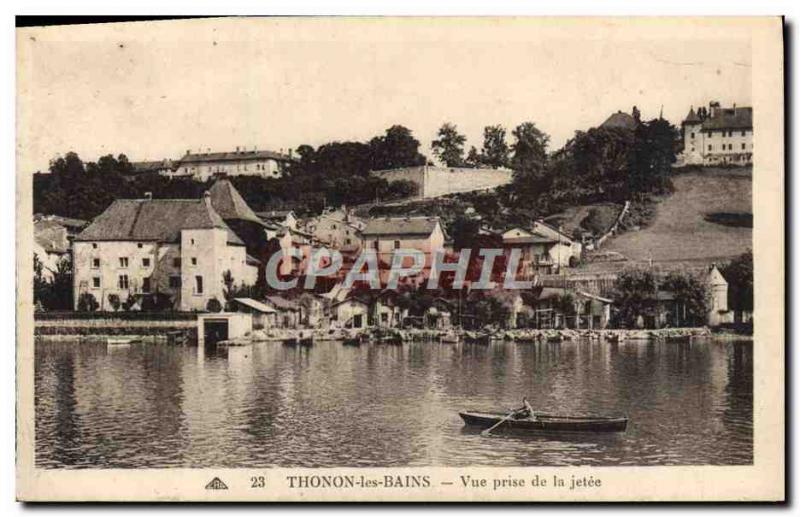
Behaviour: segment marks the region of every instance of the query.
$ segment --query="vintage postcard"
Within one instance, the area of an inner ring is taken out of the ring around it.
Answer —
[[[784,497],[784,220],[783,22],[782,18],[218,18],[17,28],[17,495],[25,501],[782,501]]]

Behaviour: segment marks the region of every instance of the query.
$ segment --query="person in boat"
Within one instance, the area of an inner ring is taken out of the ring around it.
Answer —
[[[535,420],[536,418],[535,413],[527,398],[523,398],[523,406],[515,410],[513,417],[515,419],[528,419]]]

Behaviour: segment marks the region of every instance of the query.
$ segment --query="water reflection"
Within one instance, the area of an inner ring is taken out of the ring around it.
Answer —
[[[399,346],[344,347],[334,342],[323,342],[310,349],[267,344],[205,350],[148,343],[110,350],[103,343],[37,342],[35,367],[36,463],[42,467],[205,467],[457,465],[575,465],[752,464],[752,343],[695,340],[690,343],[619,343],[576,342],[519,344],[499,342],[489,346],[416,343]],[[627,433],[616,435],[506,435],[485,437],[475,430],[464,427],[456,412],[462,408],[490,409],[516,407],[524,395],[540,410],[552,413],[627,414],[631,420]]]

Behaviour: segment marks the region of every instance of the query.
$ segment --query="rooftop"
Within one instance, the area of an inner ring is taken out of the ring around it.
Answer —
[[[212,206],[224,220],[238,219],[263,224],[263,222],[249,206],[231,182],[226,179],[220,179],[214,183],[209,190]]]
[[[363,236],[372,235],[420,235],[429,236],[435,229],[439,222],[439,218],[417,217],[407,217],[405,218],[381,218],[368,220],[366,226],[362,232]]]
[[[618,128],[634,130],[637,126],[637,123],[633,116],[627,113],[620,111],[609,116],[599,127],[606,128]]]
[[[714,114],[703,121],[702,127],[704,130],[725,129],[752,129],[752,107],[735,107],[733,108],[718,108]]]
[[[233,233],[206,199],[117,199],[83,231],[76,237],[76,241],[149,241],[179,243],[182,229],[208,229],[219,228],[227,231],[229,244],[244,245],[240,238]]]
[[[251,151],[238,151],[207,153],[186,153],[180,160],[181,163],[195,163],[210,162],[233,161],[249,161],[270,159],[281,162],[294,162],[296,159],[288,155],[272,151],[264,150],[253,150]]]

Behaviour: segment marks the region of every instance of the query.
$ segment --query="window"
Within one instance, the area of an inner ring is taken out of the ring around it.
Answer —
[[[746,136],[746,131],[741,131],[741,135],[742,137]]]
[[[399,240],[395,240],[394,243],[394,247],[395,249],[399,249],[400,247],[400,242]]]
[[[374,248],[375,250],[379,250],[379,240],[375,240],[374,243]]]
[[[195,294],[202,294],[203,292],[203,277],[198,275],[199,276],[195,276]]]
[[[709,144],[708,147],[708,151],[712,151],[713,150],[713,146]]]
[[[332,224],[331,227],[331,229],[336,230],[334,229],[338,229],[337,228],[336,224]]]
[[[175,289],[180,288],[181,286],[181,277],[176,275],[169,277],[169,287]]]
[[[195,240],[193,238],[191,239],[190,240],[191,245],[194,245],[195,244]]]
[[[142,291],[145,293],[149,293],[151,290],[151,278],[149,277],[144,277],[142,280]]]
[[[744,150],[746,149],[746,144],[744,143],[741,144],[741,149]]]
[[[98,246],[97,243],[92,243],[92,247],[93,249],[97,249]]]
[[[122,268],[127,268],[128,266],[128,258],[126,257],[120,257],[119,260],[119,267]]]
[[[94,288],[100,288],[101,286],[101,278],[96,276],[97,277],[93,277],[92,282],[93,289]]]
[[[142,267],[146,268],[150,267],[151,262],[150,259],[151,258],[143,258],[142,261]]]
[[[93,258],[92,261],[92,266],[90,266],[94,269],[99,269],[100,267],[100,259],[98,258]]]
[[[181,259],[180,257],[177,257],[173,258],[173,267],[178,268],[182,267],[181,266]]]
[[[348,237],[345,241],[346,245],[350,245],[351,243],[351,239],[349,238]]]
[[[118,280],[118,288],[121,289],[128,289],[129,287],[129,280],[128,275],[119,275]]]
[[[143,246],[143,245],[140,241],[140,243],[137,243],[137,246],[140,250]]]
[[[196,257],[192,257],[191,260],[191,264],[194,266],[198,265],[197,264],[197,259]]]
[[[695,137],[695,133],[693,132],[690,133],[690,138],[694,139]]]

